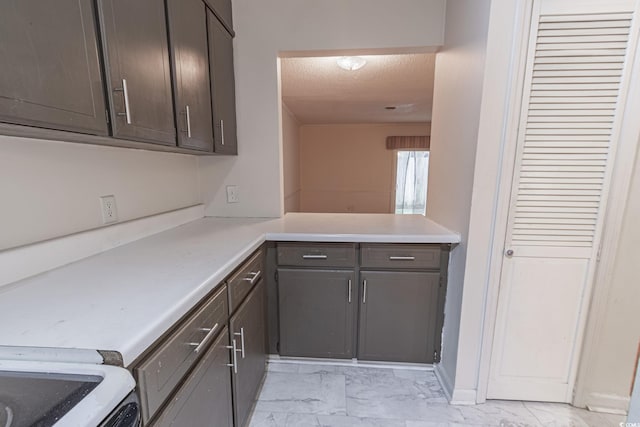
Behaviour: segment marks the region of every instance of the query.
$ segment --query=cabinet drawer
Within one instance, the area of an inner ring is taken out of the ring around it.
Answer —
[[[229,343],[228,329],[224,328],[221,334],[209,349],[187,379],[153,423],[154,427],[187,426],[203,426],[212,425],[212,420],[216,420],[214,425],[222,427],[232,427],[231,373],[227,366],[230,362],[229,351],[227,347]]]
[[[200,355],[204,353],[207,347],[225,326],[228,317],[227,300],[227,289],[225,285],[213,297],[184,322],[181,327],[170,336],[134,370],[140,387],[143,418],[146,421],[156,412]]]
[[[228,281],[229,297],[229,312],[233,313],[254,286],[265,273],[264,256],[264,249],[259,249],[249,260],[244,263]]]
[[[440,265],[440,246],[426,245],[400,244],[361,244],[361,266],[368,268],[401,268],[439,269]]]
[[[319,267],[323,266],[332,267],[351,267],[355,266],[356,260],[356,252],[354,244],[346,243],[327,244],[313,243],[279,243],[277,246],[278,265]]]

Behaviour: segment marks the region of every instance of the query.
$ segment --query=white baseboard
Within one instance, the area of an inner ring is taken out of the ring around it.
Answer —
[[[613,414],[626,415],[630,404],[630,397],[601,393],[592,393],[594,392],[588,394],[585,400],[585,405],[590,411],[597,412],[609,413]]]
[[[95,229],[12,249],[0,252],[0,287],[8,284],[79,260],[163,231],[170,229],[203,217],[204,213],[204,205],[197,205],[189,207]]]
[[[453,389],[453,384],[448,374],[444,368],[443,368],[441,363],[434,365],[434,371],[437,379],[438,379],[448,401],[451,401],[452,397]]]
[[[449,403],[452,405],[477,405],[476,399],[477,395],[477,391],[474,389],[454,389],[453,392],[452,397]]]
[[[268,356],[268,362],[274,364],[308,364],[330,366],[347,366],[373,368],[388,369],[404,369],[409,370],[434,371],[434,365],[428,364],[393,362],[379,362],[363,361],[355,359],[340,359],[318,358],[296,357],[283,357],[276,354],[272,354]]]
[[[434,367],[434,371],[439,381],[447,399],[451,405],[476,405],[477,390],[458,389],[454,388],[453,382],[448,373],[442,366],[442,364],[436,364]]]

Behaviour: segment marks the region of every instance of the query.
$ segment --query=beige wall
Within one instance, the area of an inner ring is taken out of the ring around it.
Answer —
[[[0,136],[0,250],[44,240],[103,226],[99,196],[115,194],[118,215],[121,222],[201,203],[196,156],[154,152],[138,150]]]
[[[443,337],[443,349],[439,371],[447,389],[451,393],[455,383],[459,360],[458,352],[464,277],[471,205],[471,197],[474,184],[474,170],[480,115],[489,15],[490,0],[448,0],[446,10],[445,33],[445,45],[436,56],[434,105],[432,125],[429,182],[428,191],[427,216],[447,227],[462,234],[462,243],[452,251],[450,262]],[[454,395],[453,401],[464,399]]]
[[[582,361],[588,364],[580,369],[584,375],[579,380],[583,388],[582,392],[585,405],[592,408],[626,409],[628,402],[640,336],[640,319],[638,313],[640,301],[639,265],[640,259],[640,225],[637,221],[640,217],[640,156],[637,157],[622,225],[622,232],[615,255],[615,261],[607,295],[596,292],[593,298],[602,298],[604,309],[596,322],[590,321],[589,326],[595,333],[592,342],[584,348],[585,354]]]
[[[282,120],[283,169],[284,193],[284,212],[298,212],[300,209],[300,193],[301,189],[300,178],[300,143],[299,139],[300,125],[295,116],[294,116],[283,103]]]
[[[387,150],[385,144],[387,135],[429,135],[431,127],[427,124],[355,124],[351,125],[302,125],[300,132],[301,212],[334,212],[391,213],[394,181],[395,156],[393,150]]]
[[[284,205],[282,170],[282,155],[281,100],[278,57],[283,52],[299,51],[364,49],[409,50],[422,50],[426,47],[436,48],[442,44],[445,0],[272,0],[268,1],[233,0],[234,25],[236,32],[234,43],[239,156],[231,158],[214,157],[201,160],[204,197],[207,204],[207,214],[212,216],[277,217],[283,213]],[[225,185],[239,184],[240,203],[226,204]]]

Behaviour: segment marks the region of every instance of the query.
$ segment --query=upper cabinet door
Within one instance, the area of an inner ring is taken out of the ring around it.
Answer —
[[[218,18],[228,30],[229,32],[233,32],[232,11],[232,5],[231,0],[206,0],[208,4],[212,9]]]
[[[202,0],[168,0],[169,33],[175,77],[175,97],[176,121],[178,133],[178,144],[181,147],[213,152],[213,138],[212,115],[209,68],[208,38],[206,16],[206,8]]]
[[[162,0],[100,0],[99,4],[106,64],[108,72],[107,82],[109,99],[111,106],[112,130],[115,137],[168,145],[176,145],[176,137],[171,82],[171,78],[164,3]]]
[[[91,134],[106,135],[108,131],[99,59],[93,5],[92,0],[60,0],[53,2],[45,2],[34,0],[8,0],[0,2],[0,58],[2,70],[0,74],[0,121],[19,124]]]
[[[231,35],[210,10],[208,16],[211,81],[211,89],[213,101],[214,135],[215,146],[214,151],[221,154],[237,154],[235,87],[233,56],[233,41]]]

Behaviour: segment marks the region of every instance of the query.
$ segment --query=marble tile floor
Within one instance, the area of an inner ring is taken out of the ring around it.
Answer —
[[[432,371],[401,368],[324,365],[301,362],[297,363],[270,362],[264,384],[249,426],[254,427],[439,427],[485,426],[523,427],[527,426],[570,427],[616,427],[624,420],[624,416],[596,413],[562,404],[509,401],[490,401],[484,404],[472,406],[450,406],[435,375]]]

